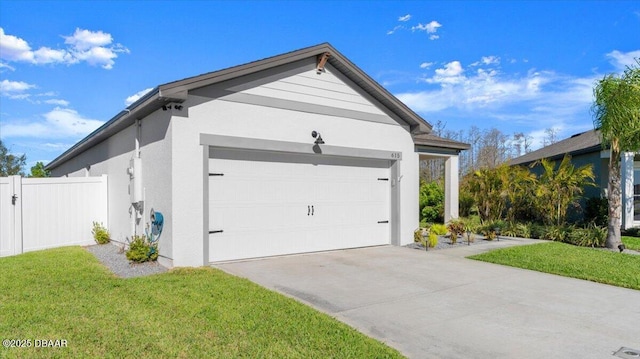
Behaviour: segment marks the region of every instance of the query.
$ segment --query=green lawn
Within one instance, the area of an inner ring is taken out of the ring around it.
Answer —
[[[200,357],[297,358],[389,358],[402,357],[398,352],[330,317],[291,299],[242,279],[211,268],[180,269],[154,276],[122,280],[114,276],[83,248],[67,247],[0,259],[0,339],[37,339],[67,339],[68,348],[0,348],[0,357],[95,357],[118,358],[128,357],[145,358],[169,357],[188,358]]]
[[[640,255],[633,255],[575,246],[557,242],[544,243],[506,248],[468,257],[468,258],[543,272],[550,273],[623,287],[640,290]]]
[[[622,240],[626,247],[626,248],[640,251],[640,238],[636,237],[624,236],[622,236]]]

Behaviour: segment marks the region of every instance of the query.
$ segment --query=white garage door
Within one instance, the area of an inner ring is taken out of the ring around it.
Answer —
[[[310,155],[222,149],[212,151],[212,156],[209,160],[209,227],[210,252],[209,257],[212,262],[297,253],[389,244],[390,232],[389,196],[390,192],[389,172],[390,160],[351,159]]]

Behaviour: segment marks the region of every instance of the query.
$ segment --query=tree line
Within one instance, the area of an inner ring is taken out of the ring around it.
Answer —
[[[3,143],[0,139],[0,177],[5,177],[15,175],[26,176],[23,170],[26,165],[26,154],[18,155],[12,154],[8,148]],[[33,166],[31,168],[28,177],[50,177],[50,172],[45,169],[43,162],[38,162]]]
[[[477,170],[485,168],[495,168],[513,158],[519,157],[532,151],[532,144],[533,138],[523,132],[518,132],[511,134],[507,134],[495,128],[483,129],[473,126],[465,130],[453,131],[446,128],[446,124],[438,120],[434,125],[432,130],[434,135],[444,138],[466,143],[471,146],[469,150],[462,151],[459,156],[459,175],[462,177]],[[444,159],[421,160],[420,167],[420,177],[427,182],[442,180],[444,175]],[[543,146],[552,144],[558,141],[556,129],[547,128],[543,140]]]

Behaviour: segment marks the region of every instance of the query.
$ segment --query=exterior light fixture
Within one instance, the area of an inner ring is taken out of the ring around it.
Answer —
[[[325,143],[323,139],[322,138],[320,133],[314,130],[313,132],[312,130],[311,136],[316,139],[314,143],[317,145],[323,144]]]

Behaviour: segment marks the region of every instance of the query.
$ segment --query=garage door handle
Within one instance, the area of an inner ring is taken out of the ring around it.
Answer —
[[[308,214],[307,214],[309,217],[310,213],[310,206],[308,206]]]
[[[311,209],[311,214],[313,217],[314,213],[314,207],[312,204]]]

